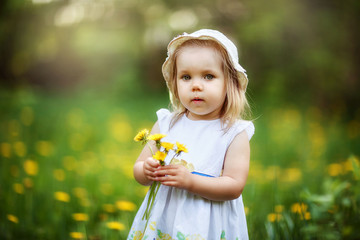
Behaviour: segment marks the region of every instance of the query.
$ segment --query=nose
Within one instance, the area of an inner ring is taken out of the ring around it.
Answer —
[[[193,78],[192,85],[192,91],[202,91],[203,89],[203,84],[201,80],[202,79],[197,78]]]

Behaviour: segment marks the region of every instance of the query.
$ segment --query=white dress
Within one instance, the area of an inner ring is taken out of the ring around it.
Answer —
[[[188,240],[202,239],[206,240],[217,239],[239,240],[248,239],[247,227],[242,196],[236,199],[227,201],[211,201],[182,189],[161,185],[157,194],[150,216],[147,227],[146,220],[142,220],[149,196],[149,191],[136,215],[128,236],[127,240],[144,239],[150,240],[157,239],[165,239]],[[160,109],[157,113],[160,132],[167,135],[162,141],[173,143],[179,142],[185,145],[188,149],[188,153],[182,153],[179,158],[193,164],[196,172],[216,177],[221,175],[225,155],[228,148],[236,135],[245,130],[250,140],[254,132],[254,125],[249,121],[238,120],[227,132],[222,131],[222,125],[220,119],[205,121],[195,121],[188,119],[184,114],[170,130],[169,127],[172,117],[172,113],[165,109]],[[169,153],[168,158],[165,159],[166,166],[173,156]]]

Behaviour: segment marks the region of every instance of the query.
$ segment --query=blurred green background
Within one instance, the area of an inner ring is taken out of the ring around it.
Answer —
[[[251,104],[256,133],[251,141],[251,165],[248,183],[243,193],[247,216],[250,239],[360,239],[360,186],[359,182],[360,130],[359,90],[360,36],[357,25],[360,21],[360,1],[311,0],[240,0],[210,0],[206,1],[144,0],[2,0],[0,7],[0,239],[126,239],[132,220],[148,189],[136,183],[132,176],[132,167],[142,147],[132,141],[134,136],[142,128],[151,128],[156,119],[155,110],[169,106],[168,94],[161,72],[161,66],[166,57],[166,46],[171,39],[179,34],[203,28],[218,29],[231,38],[238,47],[240,62],[247,71],[250,80],[247,94]]]

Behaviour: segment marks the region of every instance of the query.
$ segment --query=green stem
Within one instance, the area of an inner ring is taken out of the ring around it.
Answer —
[[[150,145],[148,143],[147,145],[149,148],[152,154],[153,156],[154,154],[154,153]]]

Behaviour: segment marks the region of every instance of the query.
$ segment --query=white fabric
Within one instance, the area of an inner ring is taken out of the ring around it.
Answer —
[[[179,239],[183,237],[187,239],[220,239],[222,235],[227,239],[248,239],[247,228],[242,196],[234,200],[228,201],[211,201],[181,189],[161,185],[156,197],[148,225],[144,233],[144,229],[146,221],[142,220],[142,217],[146,208],[149,193],[148,193],[138,211],[129,234],[128,240],[135,239],[142,234],[144,234],[144,239]],[[179,142],[187,146],[188,153],[182,153],[180,158],[194,165],[195,171],[218,177],[220,176],[226,151],[236,135],[245,130],[250,140],[254,132],[254,125],[249,121],[237,121],[225,134],[222,128],[221,123],[219,119],[207,121],[195,121],[188,119],[185,115],[169,130],[169,126],[173,115],[166,109],[160,109],[157,113],[160,132],[167,135],[162,141],[174,143]],[[169,156],[165,160],[167,165],[172,157],[169,152]],[[163,238],[158,236],[161,232]]]
[[[214,40],[219,43],[224,47],[227,52],[234,67],[238,72],[244,75],[247,80],[246,70],[239,64],[238,52],[236,47],[233,42],[220,32],[216,30],[208,29],[202,29],[197,31],[190,34],[184,33],[174,38],[168,45],[168,50],[167,54],[168,56],[163,64],[162,69],[163,75],[166,81],[169,81],[170,77],[170,70],[172,63],[169,57],[175,52],[176,48],[186,41],[190,39],[202,39],[206,40],[207,39]]]

